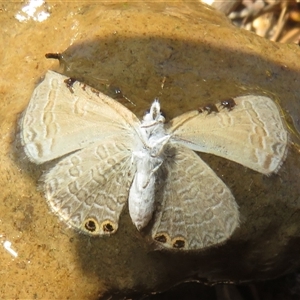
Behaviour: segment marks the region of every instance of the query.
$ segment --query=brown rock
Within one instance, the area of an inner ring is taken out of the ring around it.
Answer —
[[[2,62],[0,121],[1,192],[0,197],[1,243],[8,239],[19,256],[15,259],[6,250],[0,257],[2,272],[6,274],[5,285],[0,284],[0,293],[8,298],[72,298],[75,294],[78,298],[93,299],[107,289],[132,290],[144,292],[161,290],[187,278],[196,277],[206,278],[210,281],[237,281],[270,279],[290,272],[300,267],[299,250],[300,217],[299,136],[300,123],[299,86],[300,56],[298,46],[272,43],[253,34],[233,27],[223,15],[199,4],[176,3],[172,5],[163,3],[148,4],[122,3],[103,5],[55,4],[51,6],[51,17],[46,21],[41,23],[30,21],[18,23],[13,16],[21,6],[8,4],[0,23],[5,30],[0,44],[7,46],[1,49]],[[224,159],[205,154],[199,154],[231,189],[240,207],[241,224],[229,241],[221,246],[194,253],[179,253],[167,251],[154,251],[150,240],[137,232],[126,211],[122,216],[118,232],[109,238],[89,238],[66,228],[49,210],[40,192],[36,191],[36,183],[44,167],[29,163],[20,156],[21,151],[17,138],[17,119],[27,104],[35,85],[47,69],[57,69],[57,62],[44,59],[45,53],[63,52],[64,73],[73,78],[78,78],[113,97],[116,87],[137,106],[124,99],[120,101],[140,117],[155,97],[159,97],[168,119],[192,109],[197,109],[205,104],[245,94],[265,94],[271,96],[281,107],[291,135],[291,143],[287,158],[278,174],[267,177]]]

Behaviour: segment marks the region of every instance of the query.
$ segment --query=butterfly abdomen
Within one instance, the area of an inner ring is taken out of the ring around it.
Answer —
[[[133,162],[136,168],[136,173],[130,189],[128,203],[129,201],[129,212],[132,220],[139,231],[148,224],[152,217],[155,207],[155,189],[156,173],[163,162],[164,154],[164,148],[168,141],[170,136],[165,133],[164,126],[164,119],[160,113],[159,101],[154,101],[149,112],[145,116],[139,129],[141,138],[132,154]]]

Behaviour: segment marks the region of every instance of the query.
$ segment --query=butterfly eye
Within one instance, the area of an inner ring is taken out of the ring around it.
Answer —
[[[160,114],[165,120],[166,116],[165,111],[160,110]]]

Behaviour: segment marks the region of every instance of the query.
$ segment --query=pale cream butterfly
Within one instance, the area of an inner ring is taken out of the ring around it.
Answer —
[[[266,175],[276,172],[280,167],[286,155],[288,139],[288,134],[276,104],[269,97],[248,95],[228,100],[180,115],[166,124],[160,110],[160,103],[156,99],[152,104],[150,110],[141,121],[130,111],[118,102],[88,86],[52,71],[48,71],[44,79],[36,88],[21,121],[21,140],[28,158],[34,163],[39,164],[62,157],[60,161],[43,175],[41,180],[46,199],[52,210],[66,223],[84,233],[97,236],[114,234],[118,228],[119,217],[127,200],[131,218],[137,229],[141,230],[151,223],[151,234],[154,241],[163,247],[182,250],[201,249],[221,243],[228,239],[239,224],[239,215],[238,206],[230,190],[214,172],[194,151],[206,152],[220,156]]]

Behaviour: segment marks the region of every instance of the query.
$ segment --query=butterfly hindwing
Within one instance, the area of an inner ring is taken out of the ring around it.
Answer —
[[[239,216],[238,207],[230,190],[208,165],[201,160],[198,155],[191,150],[179,145],[171,145],[165,150],[165,159],[163,164],[158,172],[159,181],[156,196],[158,203],[154,216],[152,235],[153,239],[163,246],[169,248],[176,248],[186,250],[192,250],[205,248],[215,244],[220,244],[229,238],[239,223]]]
[[[48,204],[55,213],[70,226],[80,230],[82,232],[93,235],[102,235],[114,233],[118,227],[118,222],[120,214],[127,199],[130,186],[135,170],[131,162],[131,153],[129,150],[128,140],[119,138],[118,143],[112,140],[82,149],[64,158],[60,161],[41,178],[41,184],[44,191]]]

